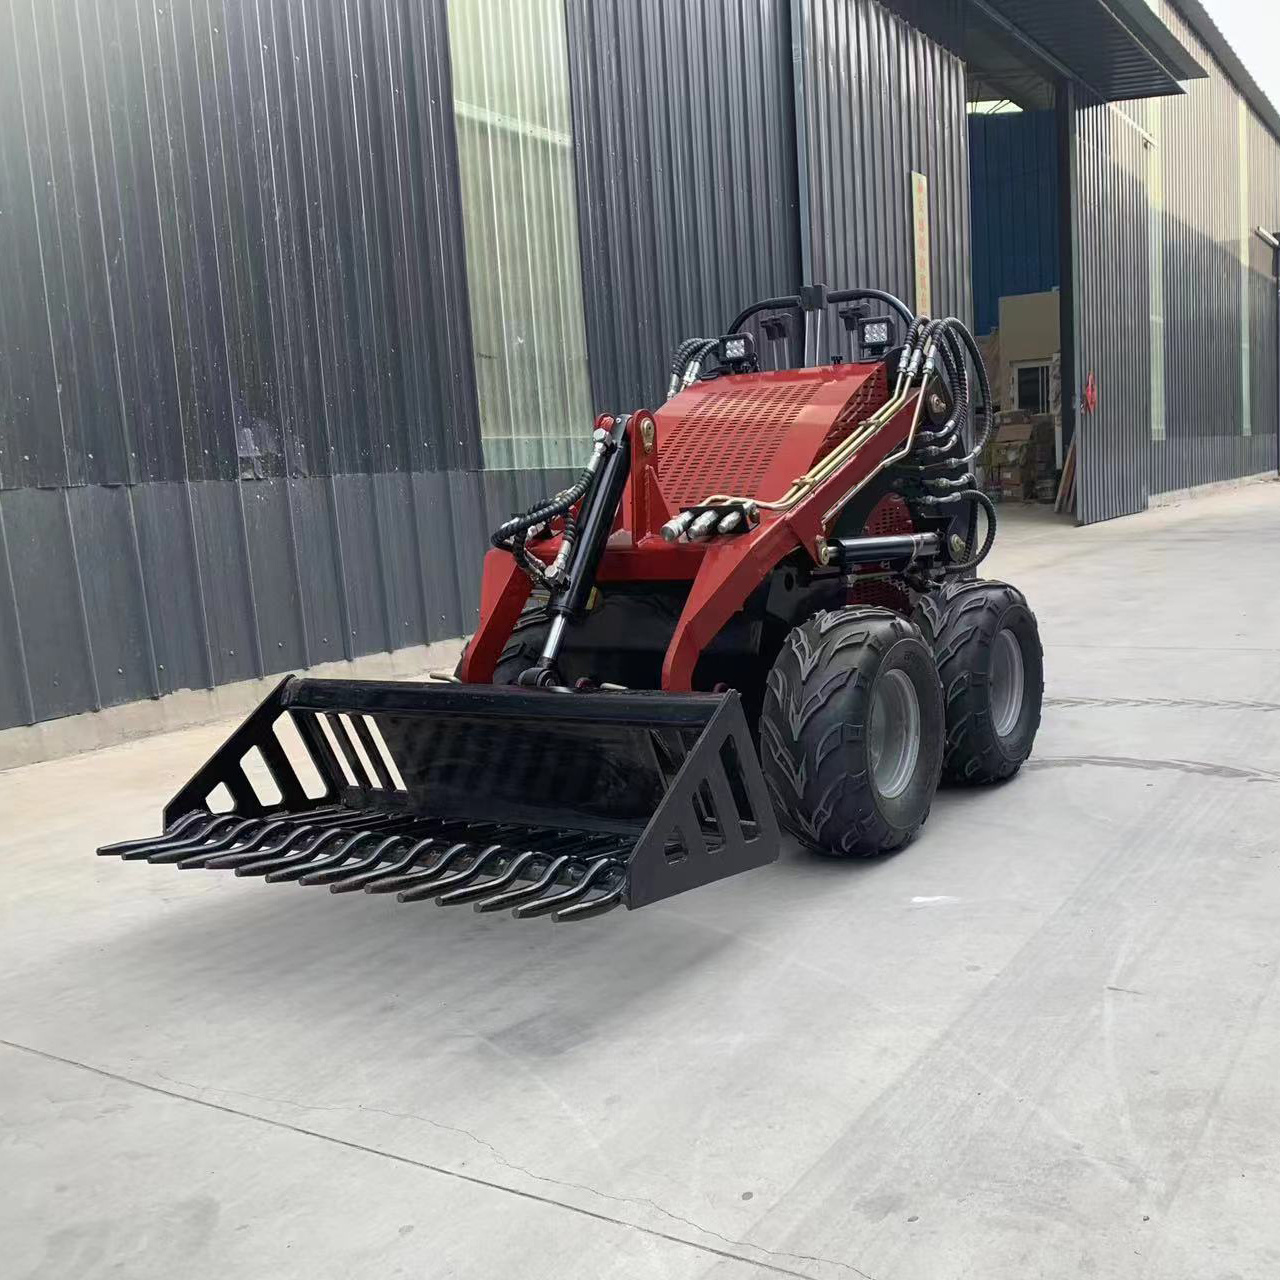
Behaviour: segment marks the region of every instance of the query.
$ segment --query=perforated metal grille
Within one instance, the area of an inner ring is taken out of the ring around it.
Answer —
[[[886,608],[903,615],[908,615],[911,609],[910,598],[905,590],[891,581],[884,580],[858,581],[848,592],[846,599],[848,605],[865,605]]]
[[[745,389],[730,389],[709,395],[681,421],[673,423],[662,443],[659,477],[664,495],[677,506],[696,504],[713,492],[758,497],[757,491],[797,413],[823,389],[825,383],[816,378],[811,381],[766,385]]]
[[[891,494],[884,497],[873,509],[866,520],[865,531],[866,536],[886,536],[894,534],[914,532],[914,526],[906,503],[899,495]]]
[[[911,611],[910,597],[904,588],[894,580],[870,579],[857,580],[847,593],[846,600],[849,605],[872,605],[887,608],[905,615]],[[914,526],[906,502],[895,493],[883,498],[872,510],[865,521],[864,532],[865,536],[882,536],[914,532]]]
[[[826,435],[819,451],[819,457],[823,456],[854,430],[857,425],[887,401],[887,378],[883,367],[879,367],[859,388]]]

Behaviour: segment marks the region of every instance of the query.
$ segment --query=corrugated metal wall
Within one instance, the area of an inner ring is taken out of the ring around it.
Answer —
[[[1277,259],[1275,251],[1254,233],[1250,240],[1249,315],[1251,418],[1252,436],[1266,440],[1250,462],[1270,469],[1280,461],[1276,427],[1280,420],[1280,300],[1277,296],[1276,279]],[[1280,144],[1256,116],[1249,115],[1247,141],[1249,160],[1249,225],[1255,229],[1260,226],[1274,234],[1280,231]]]
[[[862,285],[885,288],[914,304],[914,249],[910,173],[923,172],[929,183],[933,312],[968,319],[971,313],[969,180],[965,69],[959,58],[872,0],[802,0],[806,163],[809,180],[809,230],[814,278],[831,286]]]
[[[999,297],[1052,290],[1060,284],[1057,136],[1055,115],[1051,110],[972,116],[968,120],[973,247],[972,266],[975,333],[986,334],[999,325]]]
[[[569,42],[577,158],[579,218],[592,389],[599,409],[618,412],[656,403],[665,395],[671,351],[686,336],[720,334],[746,304],[761,297],[793,292],[800,282],[789,6],[774,0],[647,0],[642,4],[568,0]]]
[[[1210,75],[1186,85],[1187,94],[1154,102],[1082,107],[1077,115],[1079,393],[1092,369],[1098,390],[1097,413],[1080,412],[1079,517],[1086,522],[1141,511],[1150,495],[1257,474],[1277,467],[1277,311],[1273,252],[1251,231],[1254,226],[1280,227],[1280,143],[1246,107],[1242,137],[1241,96],[1174,6],[1165,3],[1160,16]],[[1153,325],[1148,261],[1161,264],[1160,323]],[[1153,340],[1164,360],[1152,387],[1150,358]],[[1149,256],[1151,227],[1161,233],[1160,253]],[[1150,134],[1154,149],[1149,154],[1142,133],[1124,122],[1128,118]],[[1148,194],[1156,201],[1156,217],[1147,225]],[[1158,165],[1159,195],[1149,165]]]
[[[1243,155],[1240,143],[1238,92],[1174,6],[1164,4],[1161,17],[1210,75],[1188,85],[1186,96],[1164,101],[1160,153],[1163,161],[1166,412],[1167,438],[1152,445],[1152,493],[1158,493],[1257,473],[1276,466],[1275,357],[1275,307],[1272,264],[1249,231],[1243,247],[1252,265],[1247,305],[1242,307],[1241,283],[1242,222],[1240,185],[1245,161],[1249,225],[1280,226],[1276,173],[1280,166],[1280,144],[1250,112]],[[1250,435],[1244,433],[1240,326],[1249,323]]]
[[[477,564],[491,520],[545,482],[538,474],[482,473],[458,205],[444,0],[329,0],[301,5],[282,0],[146,0],[138,5],[11,5],[0,11],[0,426],[0,727],[462,634],[474,615]]]
[[[1097,395],[1093,411],[1084,406],[1076,418],[1076,444],[1078,453],[1077,516],[1084,523],[1144,510],[1148,501],[1151,430],[1151,328],[1148,265],[1149,215],[1146,178],[1146,149],[1142,132],[1117,108],[1100,103],[1077,109],[1074,121],[1075,226],[1077,334],[1077,388],[1082,397],[1091,383]]]

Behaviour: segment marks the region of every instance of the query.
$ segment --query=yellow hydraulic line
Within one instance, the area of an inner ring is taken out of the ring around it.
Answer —
[[[794,481],[784,495],[776,500],[768,502],[721,494],[709,496],[701,505],[708,506],[752,502],[762,510],[785,511],[797,504],[807,493],[836,471],[865,444],[868,440],[901,410],[910,399],[910,384],[903,388],[904,379],[900,376],[892,399],[873,415],[861,423],[858,432],[835,448],[806,473]],[[925,388],[922,383],[917,399],[917,409],[908,443],[914,435],[915,426],[918,421]],[[875,474],[887,464],[887,460],[871,474]]]
[[[823,515],[822,522],[824,527],[867,483],[887,467],[909,455],[913,447],[914,439],[922,413],[926,388],[923,384],[918,395],[907,439],[901,449],[883,459],[877,466],[837,500]]]
[[[850,437],[824,458],[808,472],[796,479],[779,499],[769,502],[723,494],[710,495],[701,505],[709,506],[751,501],[764,510],[784,510],[795,504],[801,496],[854,453],[902,406],[893,402],[884,406],[875,414],[861,423],[857,434]]]

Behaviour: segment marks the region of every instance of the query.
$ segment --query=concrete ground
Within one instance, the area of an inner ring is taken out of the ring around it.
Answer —
[[[1042,514],[1013,514],[988,572],[1023,586],[1040,618],[1046,649],[1047,707],[1034,759],[1014,781],[994,790],[941,793],[923,835],[901,855],[860,866],[823,862],[790,850],[774,865],[639,911],[565,928],[93,858],[97,843],[155,830],[161,803],[226,731],[213,725],[0,774],[0,1226],[5,1276],[74,1278],[624,1277],[781,1276],[876,1280],[1060,1277],[1253,1279],[1280,1275],[1280,1008],[1275,987],[1280,949],[1280,486],[1267,484],[1080,531]]]

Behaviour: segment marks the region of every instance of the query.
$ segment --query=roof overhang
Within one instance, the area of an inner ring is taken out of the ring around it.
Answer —
[[[1181,82],[1207,75],[1143,0],[1077,0],[1073,3],[1044,4],[1043,0],[970,0],[974,7],[1059,72],[1079,82],[1104,101],[1127,100],[1183,93]]]
[[[1176,6],[1208,49],[1212,57],[1219,63],[1264,124],[1276,138],[1280,140],[1280,112],[1268,96],[1258,85],[1199,0],[1176,0]]]

